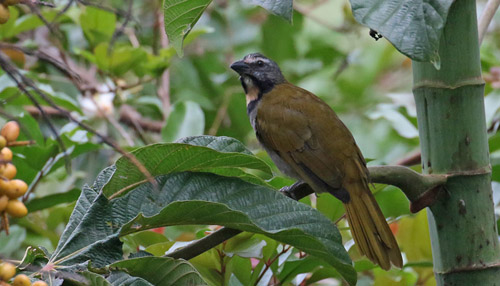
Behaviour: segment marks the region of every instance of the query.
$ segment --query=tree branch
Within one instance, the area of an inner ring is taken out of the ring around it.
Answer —
[[[426,207],[431,205],[434,201],[440,189],[440,186],[446,183],[448,175],[444,174],[440,175],[423,175],[403,166],[375,166],[369,168],[371,182],[392,185],[399,187],[405,194],[410,201],[410,210],[414,213]],[[188,260],[195,257],[242,232],[243,231],[224,227],[215,232],[165,256],[175,258],[182,258]],[[310,186],[303,182],[297,182],[290,186],[282,188],[280,191],[285,195],[295,200],[299,200],[314,192]]]
[[[448,175],[444,174],[432,175],[424,175],[416,172],[409,168],[401,166],[375,166],[369,168],[371,180],[372,183],[377,183],[393,185],[401,189],[410,201],[410,212],[415,213],[432,204],[439,190],[440,186],[446,183]]]

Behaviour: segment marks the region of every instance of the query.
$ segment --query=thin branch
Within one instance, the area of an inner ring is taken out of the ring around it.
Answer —
[[[129,0],[128,4],[128,8],[124,21],[120,27],[116,29],[115,30],[110,41],[109,46],[108,44],[107,54],[109,57],[112,53],[112,51],[114,44],[118,38],[123,33],[125,29],[132,17],[132,7],[133,1]]]
[[[228,228],[221,228],[213,233],[198,240],[185,247],[164,256],[177,259],[182,258],[188,260],[199,255],[207,250],[212,248],[216,246],[226,240],[233,237],[242,232],[242,231],[234,229]]]
[[[153,120],[143,117],[139,112],[129,105],[125,104],[120,107],[119,112],[119,121],[133,128],[142,132],[146,130],[147,131],[158,133],[160,132],[164,122],[157,120]],[[64,118],[67,116],[63,113],[52,107],[48,106],[42,106],[43,111],[44,110],[45,114],[51,117]],[[26,110],[31,116],[36,117],[41,117],[41,112],[36,107],[32,106],[24,106],[24,110]]]
[[[72,4],[73,4],[74,0],[69,0],[67,4],[59,11],[53,19],[51,24],[50,24],[49,28],[51,31],[54,27],[53,26],[62,15],[68,11]]]
[[[132,154],[127,152],[111,139],[101,134],[88,125],[77,119],[69,112],[60,107],[43,91],[36,86],[33,81],[22,74],[16,69],[7,57],[0,53],[0,66],[17,85],[22,92],[29,97],[32,102],[36,105],[39,110],[54,134],[56,135],[56,139],[65,153],[66,149],[63,143],[49,119],[40,105],[35,99],[33,95],[26,87],[33,89],[42,99],[59,112],[65,115],[64,116],[85,130],[97,136],[100,140],[131,161],[139,170],[142,173],[146,176],[148,181],[155,187],[157,187],[157,182],[143,164]],[[65,157],[68,165],[69,157]]]
[[[125,18],[129,14],[127,11],[119,9],[114,9],[114,8],[90,1],[82,0],[77,0],[77,2],[85,6],[90,6],[98,8],[102,10],[110,12],[116,14],[117,16]],[[139,22],[132,18],[131,20],[136,23]],[[102,2],[104,1],[99,1]]]
[[[81,83],[82,80],[79,74],[70,69],[68,65],[54,57],[50,55],[42,50],[34,50],[7,43],[0,43],[0,49],[11,49],[19,51],[27,55],[35,57],[52,65],[64,74],[69,77],[73,81],[77,81],[75,82]]]
[[[171,107],[170,96],[170,72],[168,67],[163,72],[160,78],[159,85],[157,91],[159,97],[162,103],[164,120],[167,119],[170,112]],[[160,43],[162,48],[167,48],[169,45],[169,41],[165,31],[163,14],[161,11],[157,13],[157,24],[159,28],[158,30],[160,38]]]
[[[141,133],[145,130],[157,133],[161,132],[161,129],[163,125],[163,122],[156,120],[152,120],[144,117],[135,109],[129,105],[124,104],[120,107],[119,112],[119,120],[124,123],[132,127]]]
[[[480,46],[481,44],[488,27],[496,12],[500,4],[500,0],[488,0],[487,4],[486,5],[480,18],[478,27],[479,41]]]
[[[23,0],[19,2],[23,4],[28,1],[36,5],[50,7],[50,8],[54,8],[56,7],[55,4],[43,1],[33,0]]]
[[[418,165],[421,163],[421,152],[419,151],[417,151],[410,154],[406,157],[400,159],[395,162],[395,165],[405,166],[409,166]]]
[[[13,65],[10,61],[8,57],[4,56],[0,51],[0,66],[15,83],[18,87],[40,111],[42,117],[46,122],[50,130],[54,135],[58,144],[61,148],[64,153],[66,152],[66,148],[64,143],[60,137],[56,129],[50,120],[47,114],[45,114],[39,102],[35,98],[35,97],[31,92],[27,90],[26,86],[32,87],[35,85],[18,71]],[[71,162],[69,156],[65,156],[66,169],[70,172],[71,170]],[[38,94],[37,88],[35,90]]]
[[[217,111],[216,115],[210,128],[209,129],[208,134],[211,135],[216,135],[219,128],[224,118],[226,117],[227,111],[230,101],[232,95],[236,91],[232,88],[228,88],[224,93],[222,102],[219,107]],[[238,87],[238,91],[242,88]]]
[[[266,263],[266,265],[264,269],[260,274],[256,281],[255,281],[254,285],[258,285],[259,281],[263,278],[265,274],[269,269],[274,262],[281,256],[290,250],[291,246],[285,247],[283,246],[283,250],[272,259]]]
[[[54,29],[52,26],[52,22],[51,24],[41,13],[39,7],[32,2],[30,1],[26,1],[22,3],[26,5],[30,8],[30,9],[33,14],[37,15],[37,16],[44,24],[48,29],[50,33],[57,37],[58,39],[62,39],[62,35],[60,31],[58,29]]]

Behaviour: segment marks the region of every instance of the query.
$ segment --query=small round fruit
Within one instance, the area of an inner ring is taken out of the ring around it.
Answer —
[[[20,197],[25,194],[28,189],[28,185],[23,181],[18,179],[13,179],[15,180],[11,180],[6,183],[6,189],[4,189],[4,192],[10,199],[14,199]]]
[[[2,176],[9,180],[13,179],[16,175],[17,174],[17,170],[15,166],[11,163],[7,163],[1,173]]]
[[[31,286],[31,282],[30,278],[26,275],[22,274],[18,274],[14,279],[12,285],[15,286]]]
[[[0,160],[7,161],[11,161],[13,157],[13,154],[9,147],[5,147],[0,150]]]
[[[1,135],[8,141],[6,142],[11,142],[15,141],[18,137],[20,132],[20,129],[19,124],[15,121],[9,121],[3,126],[0,132],[0,136]]]
[[[19,218],[23,217],[27,215],[28,211],[25,205],[20,201],[14,199],[9,201],[6,209],[7,213],[13,217]]]
[[[14,276],[16,272],[16,268],[13,264],[5,262],[0,264],[0,279],[4,281],[8,281],[10,279]]]
[[[6,194],[7,191],[10,187],[10,182],[9,180],[5,180],[1,178],[0,179],[0,194]]]
[[[37,281],[33,283],[32,286],[48,286],[46,282],[42,281]]]
[[[5,147],[7,143],[7,142],[6,138],[0,135],[0,149]]]
[[[7,196],[5,195],[1,195],[0,198],[0,212],[3,212],[6,208],[9,200]]]
[[[3,24],[7,22],[10,16],[10,13],[8,8],[2,4],[0,4],[0,24]]]
[[[20,1],[21,0],[4,0],[4,3],[3,4],[7,6],[14,5],[18,4]]]

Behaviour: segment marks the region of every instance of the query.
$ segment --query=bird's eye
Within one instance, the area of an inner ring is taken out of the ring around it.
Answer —
[[[265,64],[264,63],[262,60],[258,60],[257,63],[258,66],[261,67]]]

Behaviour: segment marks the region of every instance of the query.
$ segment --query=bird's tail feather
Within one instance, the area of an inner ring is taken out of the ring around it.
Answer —
[[[400,251],[396,241],[376,201],[371,192],[363,190],[353,190],[356,195],[351,196],[349,202],[345,204],[348,222],[355,242],[360,252],[365,255],[373,262],[378,264],[382,268],[387,270],[391,267],[391,263],[397,267],[402,268],[402,259]],[[362,183],[358,182],[346,187],[350,190],[356,188],[368,188]]]

